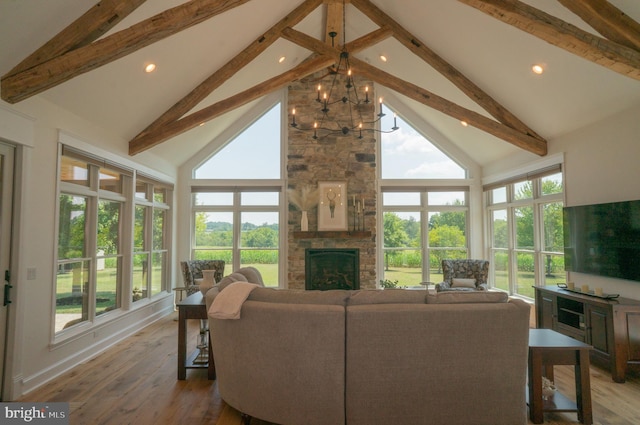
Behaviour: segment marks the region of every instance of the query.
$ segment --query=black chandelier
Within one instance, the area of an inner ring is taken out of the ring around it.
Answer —
[[[292,121],[290,126],[301,131],[313,132],[313,140],[333,134],[351,135],[357,133],[359,139],[362,139],[363,132],[371,132],[390,133],[399,129],[395,114],[393,127],[389,130],[379,130],[375,124],[384,117],[382,97],[379,98],[379,111],[373,121],[364,121],[362,114],[363,106],[370,103],[368,85],[364,89],[364,100],[361,100],[354,82],[349,59],[349,53],[346,49],[346,19],[345,4],[343,0],[343,43],[338,62],[329,71],[329,75],[333,76],[329,88],[322,93],[322,85],[318,83],[316,100],[320,108],[317,113],[312,127],[302,127],[296,121],[296,108],[292,108]],[[343,108],[344,112],[341,117],[329,114],[333,106],[339,106],[339,104],[347,105],[348,111]],[[332,47],[335,47],[336,32],[330,32]]]

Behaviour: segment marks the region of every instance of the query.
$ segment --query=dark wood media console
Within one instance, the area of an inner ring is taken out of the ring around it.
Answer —
[[[608,299],[590,296],[568,291],[555,286],[535,287],[536,315],[537,327],[551,329],[593,346],[591,356],[594,361],[601,361],[609,365],[613,380],[620,383],[624,382],[627,368],[630,363],[640,365],[640,301],[623,298]]]

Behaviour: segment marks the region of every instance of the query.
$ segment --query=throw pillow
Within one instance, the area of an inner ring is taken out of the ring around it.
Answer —
[[[453,278],[452,281],[451,287],[456,288],[456,287],[461,288],[475,288],[476,286],[476,279],[472,278]]]

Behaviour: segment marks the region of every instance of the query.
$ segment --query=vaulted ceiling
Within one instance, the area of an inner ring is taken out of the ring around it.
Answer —
[[[0,4],[0,66],[2,99],[9,103],[28,103],[31,96],[39,96],[109,131],[127,144],[131,155],[147,150],[179,165],[229,127],[262,97],[337,61],[340,47],[331,48],[329,32],[336,31],[336,40],[346,40],[354,71],[387,88],[391,95],[390,106],[413,111],[408,118],[438,139],[446,139],[483,166],[520,150],[535,156],[546,155],[548,141],[640,103],[640,1],[634,0],[350,0],[331,0],[104,0],[100,2],[85,0],[3,0]],[[546,71],[540,76],[530,71],[533,64],[542,64]],[[146,75],[144,65],[154,62],[157,71]]]

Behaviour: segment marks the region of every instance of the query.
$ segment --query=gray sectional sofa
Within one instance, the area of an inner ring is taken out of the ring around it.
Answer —
[[[505,294],[493,292],[447,292],[432,294],[417,290],[297,291],[256,287],[241,306],[240,318],[235,320],[208,318],[220,396],[230,405],[249,416],[283,425],[387,425],[391,424],[514,425],[527,423],[525,393],[528,344],[529,305],[520,300],[508,300]],[[221,292],[217,286],[206,293],[207,308]]]

